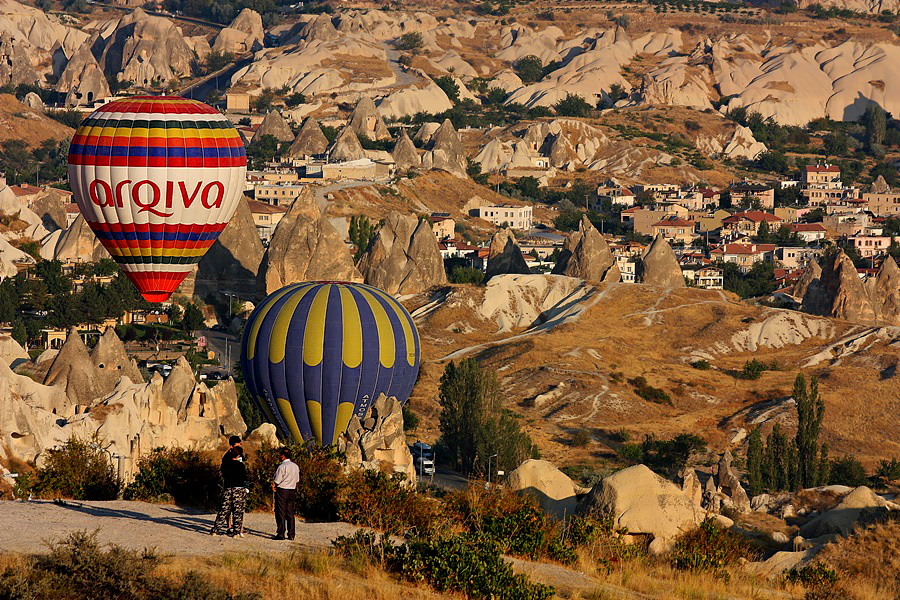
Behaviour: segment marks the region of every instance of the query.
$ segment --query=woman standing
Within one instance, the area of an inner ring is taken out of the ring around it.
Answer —
[[[239,446],[234,446],[230,452],[231,457],[226,456],[222,464],[222,473],[224,484],[224,495],[222,505],[211,532],[212,535],[220,535],[222,530],[226,529],[230,516],[231,530],[226,531],[228,535],[244,537],[243,528],[243,520],[248,489],[248,482],[246,466],[243,461],[243,449]]]

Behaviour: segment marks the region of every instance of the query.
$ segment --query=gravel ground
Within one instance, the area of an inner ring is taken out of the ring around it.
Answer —
[[[353,533],[358,528],[344,523],[305,523],[298,520],[295,542],[270,540],[275,531],[274,516],[270,513],[247,513],[244,520],[245,538],[213,537],[208,534],[216,515],[172,505],[127,501],[96,502],[66,501],[64,506],[50,501],[0,501],[0,551],[33,553],[46,551],[48,543],[76,531],[97,531],[99,541],[134,549],[154,548],[162,554],[206,555],[232,551],[257,551],[270,552],[300,547],[327,548],[335,537]]]

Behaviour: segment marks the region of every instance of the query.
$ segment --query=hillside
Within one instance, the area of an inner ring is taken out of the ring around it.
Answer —
[[[685,432],[699,433],[717,448],[739,445],[741,429],[758,422],[766,428],[779,419],[790,427],[794,412],[786,403],[797,372],[817,376],[827,406],[823,429],[834,455],[852,452],[869,465],[886,456],[900,455],[900,422],[896,419],[897,383],[894,377],[900,328],[876,329],[743,303],[728,293],[692,289],[662,290],[648,286],[613,284],[595,288],[562,276],[505,276],[493,280],[486,288],[450,287],[415,312],[423,340],[423,369],[412,400],[414,409],[428,416],[422,423],[436,424],[438,380],[448,359],[474,356],[500,375],[506,406],[521,415],[544,456],[560,465],[591,464],[615,454],[617,432],[623,428],[634,442],[648,433],[666,437]],[[671,397],[671,406],[649,402],[638,396],[629,379],[644,377],[648,385],[664,390]],[[747,360],[777,361],[777,370],[765,372],[759,380],[749,381],[735,377]],[[593,439],[584,449],[571,446],[572,435],[583,428]],[[711,370],[692,369],[689,362],[708,359]],[[434,427],[416,433],[430,440],[438,435]]]
[[[0,94],[0,143],[9,140],[23,140],[30,146],[37,146],[46,139],[62,140],[71,137],[74,131],[70,128],[41,113],[34,110],[20,102],[12,94]]]

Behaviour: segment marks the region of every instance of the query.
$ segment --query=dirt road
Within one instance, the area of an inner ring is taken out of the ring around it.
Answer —
[[[208,534],[216,515],[171,505],[126,501],[98,502],[67,501],[64,507],[50,501],[0,501],[0,550],[12,552],[44,552],[48,542],[57,540],[74,531],[98,531],[98,539],[103,543],[111,543],[134,549],[154,548],[161,554],[205,555],[231,551],[256,551],[269,552],[287,550],[293,547],[327,548],[335,537],[352,533],[358,528],[344,523],[297,523],[297,536],[294,542],[270,540],[276,529],[273,516],[266,513],[248,513],[245,519],[245,538],[213,537]]]

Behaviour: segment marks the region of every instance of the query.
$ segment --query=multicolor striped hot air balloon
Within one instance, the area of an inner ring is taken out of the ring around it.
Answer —
[[[85,119],[76,132],[70,145],[69,176],[73,194],[83,216],[97,237],[146,299],[152,303],[166,300],[214,242],[232,217],[243,189],[246,169],[246,153],[240,136],[226,117],[202,102],[178,97],[138,96],[108,103]]]
[[[332,444],[346,429],[353,413],[363,419],[370,404],[381,393],[406,402],[416,380],[420,359],[418,332],[409,313],[392,297],[379,289],[363,284],[331,282],[306,282],[287,286],[268,296],[254,311],[246,324],[242,345],[241,365],[247,386],[271,421],[285,434],[296,441],[313,439],[324,445]]]

